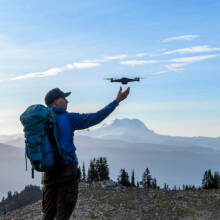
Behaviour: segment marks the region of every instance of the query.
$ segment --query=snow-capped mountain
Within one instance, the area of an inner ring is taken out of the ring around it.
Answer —
[[[182,147],[193,146],[210,147],[214,149],[220,150],[220,137],[215,138],[205,137],[184,137],[174,136],[162,135],[158,134],[151,130],[141,121],[137,119],[116,119],[110,124],[105,124],[101,127],[93,130],[89,130],[77,131],[76,135],[77,134],[84,135],[91,137],[104,139],[109,140],[121,140],[133,143],[144,143],[173,145]]]
[[[178,147],[185,147],[189,146],[211,148],[216,150],[220,150],[220,137],[215,138],[207,137],[187,137],[171,136],[158,134],[148,128],[141,120],[137,119],[130,119],[124,118],[126,119],[116,119],[110,124],[104,124],[99,128],[93,130],[91,129],[76,131],[76,135],[80,135],[107,140],[119,140],[128,142],[133,143],[144,143],[166,145],[172,145]],[[18,147],[24,147],[24,134],[17,134],[15,135],[0,135],[0,143],[7,144]]]
[[[116,119],[110,124],[105,124],[101,127],[94,130],[92,130],[78,131],[77,134],[79,134],[97,138],[108,139],[117,139],[126,141],[131,142],[135,142],[142,143],[140,142],[156,143],[160,143],[162,142],[158,139],[158,135],[154,132],[152,130],[148,129],[144,123],[137,119]]]

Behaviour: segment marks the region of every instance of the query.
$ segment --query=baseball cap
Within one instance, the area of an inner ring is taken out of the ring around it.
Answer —
[[[64,93],[63,91],[58,88],[55,88],[51,90],[46,94],[45,99],[45,104],[48,106],[53,103],[53,101],[61,97],[65,98],[71,94],[71,92]]]

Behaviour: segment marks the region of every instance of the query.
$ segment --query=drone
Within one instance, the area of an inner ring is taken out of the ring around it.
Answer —
[[[121,77],[123,78],[117,78],[119,79],[115,78],[106,78],[106,80],[110,80],[110,82],[119,82],[123,84],[128,84],[126,83],[137,81],[141,81],[139,80],[143,78],[138,77],[132,78]]]

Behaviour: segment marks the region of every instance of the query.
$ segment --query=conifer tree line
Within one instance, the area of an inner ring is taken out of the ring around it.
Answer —
[[[102,157],[98,158],[94,158],[93,160],[90,160],[90,166],[88,170],[88,175],[87,177],[89,182],[94,181],[100,181],[109,180],[109,170],[108,166],[107,159],[106,157]]]
[[[81,174],[81,181],[85,181],[89,182],[98,181],[108,180],[110,179],[109,174],[109,167],[108,162],[106,157],[102,157],[98,158],[94,158],[90,160],[90,162],[87,173],[87,175],[84,162],[83,162]],[[120,169],[119,174],[117,180],[117,182],[124,186],[129,187],[139,187],[146,188],[159,189],[160,188],[157,183],[157,179],[152,177],[151,173],[149,168],[146,168],[142,176],[141,181],[135,181],[135,174],[134,169],[132,170],[131,177],[130,177],[128,172],[123,168],[124,169]],[[216,171],[212,174],[211,170],[209,169],[204,172],[204,174],[202,180],[202,185],[198,187],[197,187],[193,185],[183,184],[182,187],[173,186],[173,188],[169,188],[171,187],[166,183],[164,183],[163,189],[166,190],[185,190],[208,189],[219,189],[220,187],[220,176],[219,172]]]
[[[206,170],[203,176],[202,183],[202,188],[207,189],[219,189],[220,187],[220,177],[219,172],[215,171],[213,175],[211,169],[207,169],[209,170]]]
[[[101,181],[108,180],[110,179],[109,174],[109,166],[106,157],[99,157],[98,159],[94,158],[90,160],[90,163],[88,168],[87,175],[86,176],[86,171],[84,162],[83,161],[82,169],[82,171],[80,167],[81,179],[81,181],[93,182],[94,181]],[[141,186],[144,188],[158,188],[157,184],[157,180],[151,176],[149,168],[146,168],[146,169],[143,174],[142,179],[140,182],[135,182],[135,173],[133,168],[130,179],[128,172],[124,169],[121,169],[118,176],[117,180],[121,185],[129,187],[137,187]]]
[[[12,195],[12,191],[8,191],[7,198],[5,198],[3,197],[0,203],[0,215],[5,214],[9,211],[20,208],[21,207],[35,202],[41,199],[42,199],[42,191],[39,186],[38,186],[29,185],[25,186],[24,190],[22,190],[19,194],[16,190]]]

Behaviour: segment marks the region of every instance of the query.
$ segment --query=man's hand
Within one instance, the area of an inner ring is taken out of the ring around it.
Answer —
[[[129,93],[130,89],[130,87],[129,87],[123,92],[122,93],[122,89],[121,86],[117,96],[116,100],[119,104],[122,100],[126,99]]]

